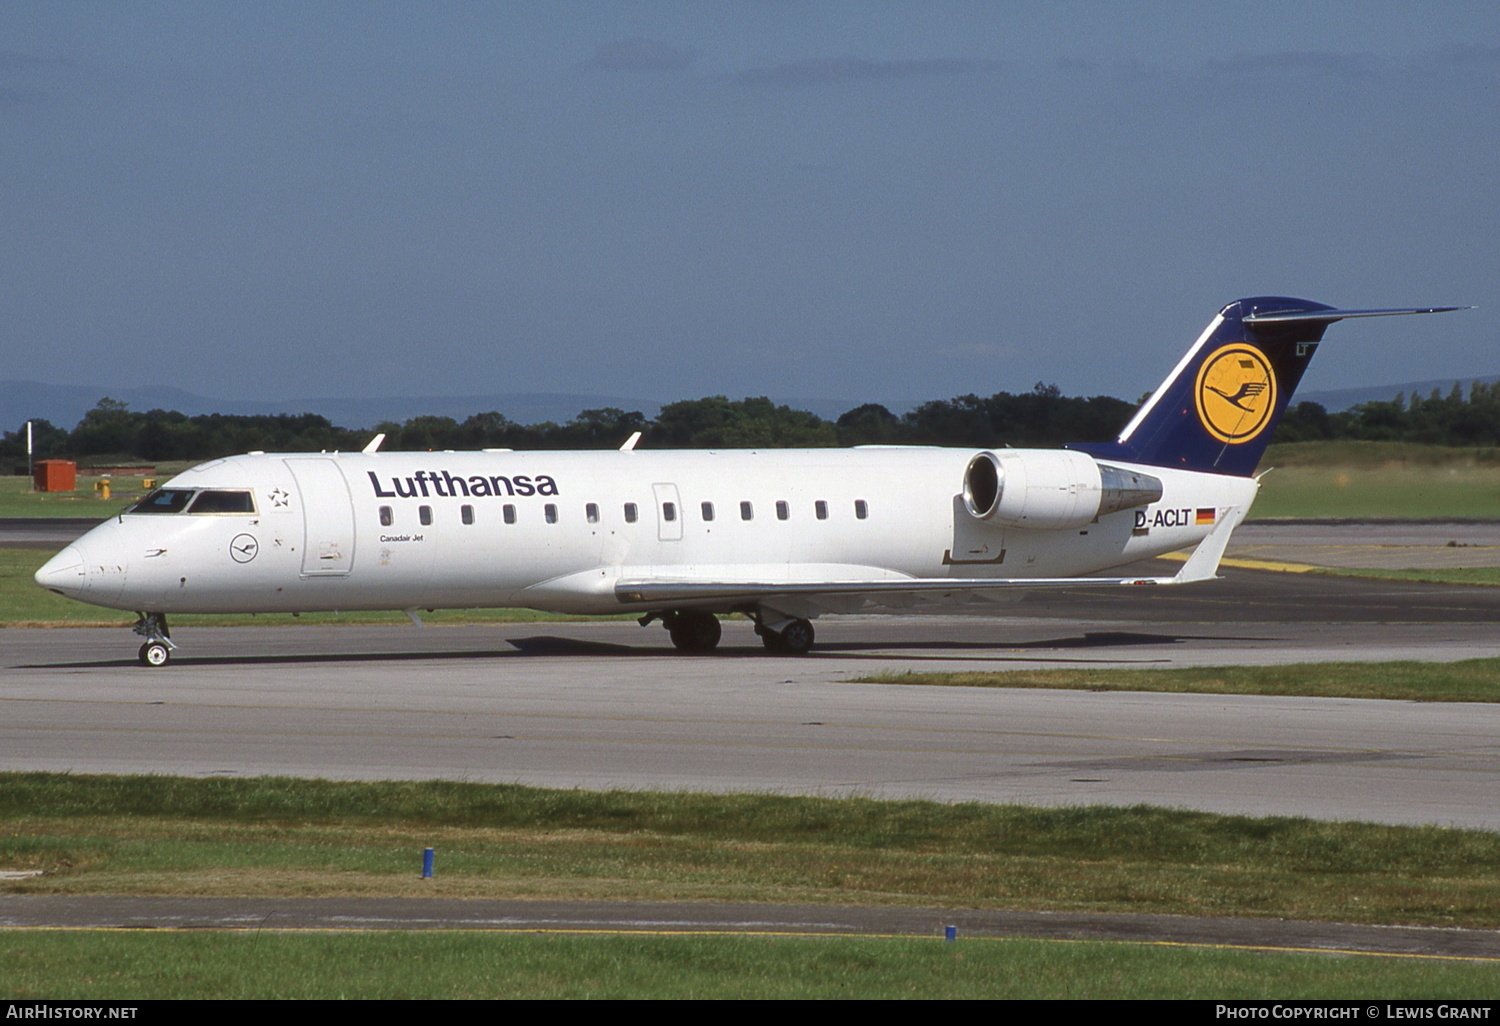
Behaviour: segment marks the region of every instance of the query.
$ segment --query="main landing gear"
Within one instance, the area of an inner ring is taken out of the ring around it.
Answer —
[[[716,616],[704,610],[670,610],[662,613],[648,613],[638,620],[643,627],[659,619],[667,630],[675,647],[680,651],[692,653],[706,653],[716,649],[722,637],[722,627]],[[807,619],[785,618],[769,623],[760,611],[749,611],[747,615],[754,621],[756,631],[768,652],[779,654],[804,655],[812,648],[815,635],[813,625]]]
[[[779,654],[806,655],[814,644],[815,632],[812,624],[808,619],[794,618],[774,624],[767,624],[757,619],[755,628],[768,652]]]
[[[138,652],[138,660],[143,665],[153,667],[165,666],[169,661],[172,651],[177,647],[170,639],[165,613],[138,613],[139,618],[133,628],[133,632],[147,639]]]
[[[667,630],[674,646],[681,651],[693,653],[706,653],[716,648],[722,638],[722,628],[718,619],[711,613],[700,610],[668,611],[661,614],[648,614],[640,619],[641,626],[647,625],[654,619],[660,619]]]

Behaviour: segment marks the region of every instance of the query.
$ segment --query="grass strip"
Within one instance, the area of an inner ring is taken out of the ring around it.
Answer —
[[[1452,829],[1227,816],[1147,807],[1042,809],[969,803],[549,789],[439,781],[360,783],[275,778],[219,779],[5,773],[0,780],[0,869],[43,870],[45,875],[0,883],[7,893],[200,895],[205,896],[338,895],[730,901],[855,904],[1263,916],[1375,923],[1500,927],[1500,834]],[[421,849],[438,849],[438,879],[419,879]]]
[[[0,988],[12,1002],[48,998],[138,1000],[192,998],[231,999],[764,998],[1171,999],[1369,999],[1475,999],[1500,997],[1500,976],[1493,965],[1135,946],[1127,944],[963,939],[955,943],[903,939],[577,936],[443,933],[278,934],[259,930],[235,934],[29,932],[0,934]]]
[[[854,682],[905,685],[1286,696],[1377,699],[1434,702],[1500,702],[1500,658],[1489,657],[1445,663],[1407,661],[1288,664],[1271,666],[1231,666],[1158,669],[1058,669],[941,673],[911,671],[882,673],[856,678]]]
[[[1309,571],[1322,575],[1344,576],[1374,579],[1412,581],[1430,583],[1488,586],[1500,586],[1500,567],[1466,567],[1403,569],[1363,568],[1332,568],[1318,567]]]

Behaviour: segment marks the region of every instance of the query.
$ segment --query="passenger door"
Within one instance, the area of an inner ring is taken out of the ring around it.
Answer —
[[[295,479],[300,493],[304,522],[304,542],[301,571],[303,577],[344,577],[351,572],[355,551],[354,519],[352,499],[345,479],[336,461],[325,457],[288,458],[284,461]]]

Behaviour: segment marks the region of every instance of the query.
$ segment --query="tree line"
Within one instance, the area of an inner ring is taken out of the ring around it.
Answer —
[[[375,432],[386,433],[385,450],[616,448],[635,431],[643,432],[642,448],[834,447],[867,444],[925,444],[959,446],[1055,446],[1069,441],[1092,442],[1111,440],[1135,410],[1135,404],[1107,396],[1068,397],[1054,386],[1038,383],[1029,393],[962,396],[927,402],[899,416],[878,403],[856,406],[833,421],[762,398],[732,400],[719,396],[669,403],[654,417],[614,408],[584,410],[565,423],[519,424],[494,411],[458,419],[428,415],[362,429],[343,428],[319,415],[189,415],[167,410],[134,411],[116,400],[104,398],[70,431],[40,420],[32,421],[35,458],[72,458],[86,464],[199,460],[249,451],[360,450]],[[1401,396],[1332,414],[1313,401],[1295,404],[1276,431],[1275,441],[1334,439],[1388,440],[1459,446],[1500,445],[1500,384],[1474,383],[1466,393],[1457,383],[1448,395]],[[25,425],[0,436],[0,461],[25,468]]]

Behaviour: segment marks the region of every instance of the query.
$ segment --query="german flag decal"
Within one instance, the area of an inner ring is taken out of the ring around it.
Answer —
[[[1200,508],[1196,509],[1195,525],[1213,525],[1216,521],[1216,508],[1210,507],[1208,508]]]

